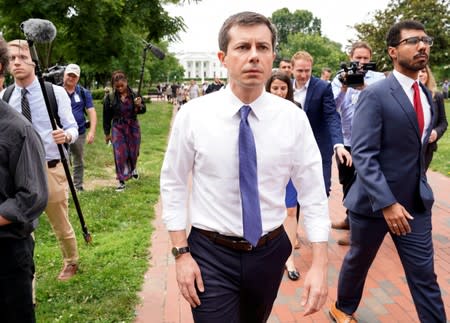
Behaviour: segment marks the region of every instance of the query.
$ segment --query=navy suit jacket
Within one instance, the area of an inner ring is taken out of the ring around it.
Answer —
[[[333,94],[330,83],[327,82],[315,77],[311,77],[306,96],[305,103],[303,108],[308,118],[324,162],[330,162],[333,154],[333,146],[338,143],[343,144],[343,140],[340,117],[337,111]]]
[[[411,213],[430,211],[434,200],[432,191],[427,181],[424,165],[424,154],[432,127],[425,128],[426,134],[423,143],[419,134],[417,118],[413,106],[397,79],[392,74],[387,78],[372,85],[362,91],[355,109],[352,128],[352,153],[353,161],[357,174],[356,178],[347,195],[344,204],[349,210],[362,215],[375,216],[382,216],[382,209],[398,201],[403,206]],[[421,85],[427,96],[430,106],[432,106],[431,94],[425,87]]]

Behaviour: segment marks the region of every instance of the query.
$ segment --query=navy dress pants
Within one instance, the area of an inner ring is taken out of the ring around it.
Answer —
[[[412,214],[414,218],[410,223],[412,232],[403,236],[391,235],[403,267],[410,292],[412,296],[420,322],[427,323],[446,322],[446,316],[440,289],[438,285],[434,268],[434,255],[432,237],[431,212]],[[353,314],[357,309],[362,297],[364,285],[368,271],[386,234],[389,230],[384,217],[363,216],[350,211],[349,218],[351,237],[351,246],[344,259],[339,276],[338,288],[337,307],[347,314]]]
[[[285,263],[292,249],[289,239],[284,231],[277,237],[270,241],[266,245],[255,248],[251,251],[237,251],[215,243],[194,229],[190,233],[188,240],[192,256],[199,265],[205,288],[204,292],[199,294],[201,305],[192,309],[193,316],[195,323],[257,323],[266,322],[269,317],[274,302],[282,279]]]
[[[32,283],[34,272],[34,263],[33,258],[34,242],[31,235],[24,239],[0,238],[0,322],[5,323],[20,323],[18,322],[35,323],[35,318],[34,307],[32,301]]]

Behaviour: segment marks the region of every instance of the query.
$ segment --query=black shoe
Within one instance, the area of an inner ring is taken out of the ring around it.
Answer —
[[[119,181],[119,184],[116,189],[116,192],[120,192],[124,191],[125,187],[125,182],[123,181]]]
[[[139,174],[136,168],[134,171],[133,169],[132,176],[134,179],[139,179]]]
[[[77,192],[83,192],[84,190],[83,186],[80,186],[75,188]]]

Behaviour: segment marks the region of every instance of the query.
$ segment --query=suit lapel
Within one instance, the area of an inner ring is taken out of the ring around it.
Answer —
[[[417,137],[421,142],[421,137],[419,133],[419,130],[417,118],[414,108],[405,92],[400,84],[395,77],[391,74],[388,78],[389,82],[390,82],[391,94],[398,103],[404,112],[414,128],[415,128]]]
[[[421,83],[419,82],[420,85],[425,94],[426,94],[427,100],[430,106],[430,123],[427,129],[426,130],[426,135],[424,139],[424,142],[427,143],[430,135],[433,128],[434,112],[433,105],[433,101],[431,92]]]
[[[305,112],[307,112],[309,108],[310,103],[314,90],[315,87],[317,83],[317,79],[316,79],[313,77],[311,77],[310,80],[307,90],[307,91],[305,99],[305,103],[303,108]]]

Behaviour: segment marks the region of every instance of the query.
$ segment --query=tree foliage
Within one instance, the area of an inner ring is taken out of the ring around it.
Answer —
[[[391,63],[386,50],[386,42],[385,37],[390,27],[396,22],[407,19],[412,19],[422,22],[425,26],[427,33],[434,38],[434,44],[431,50],[430,63],[434,70],[441,74],[450,75],[449,55],[450,47],[450,0],[391,0],[386,10],[376,10],[371,21],[358,24],[354,26],[357,32],[358,39],[366,41],[371,45],[374,51],[373,56],[380,70],[386,70],[391,68]]]
[[[307,34],[316,34],[321,35],[321,20],[313,16],[312,12],[305,10],[296,10],[295,12],[291,13],[288,8],[282,8],[272,13],[271,21],[277,29],[278,41],[281,44],[286,43],[289,35],[301,32]]]
[[[328,67],[335,71],[339,70],[340,63],[347,60],[347,56],[341,51],[341,44],[332,41],[325,37],[314,34],[295,33],[288,36],[287,42],[280,45],[280,54],[284,57],[291,58],[298,50],[306,51],[312,55],[314,59],[313,70],[313,75],[320,75],[322,67]]]
[[[341,62],[346,60],[346,56],[341,49],[341,44],[332,41],[321,35],[321,20],[317,18],[310,12],[306,10],[297,10],[292,13],[285,7],[272,13],[271,20],[277,29],[278,37],[278,58],[275,63],[277,65],[280,58],[291,58],[296,52],[301,50],[309,52],[314,58],[313,75],[320,75],[320,72],[323,67],[328,67],[333,70],[337,71]]]
[[[42,67],[44,69],[57,63],[64,64],[72,61],[80,64],[83,69],[83,74],[87,72],[90,79],[103,83],[108,79],[112,70],[120,68],[126,72],[130,78],[136,78],[140,71],[142,52],[144,45],[143,40],[157,44],[162,40],[171,41],[177,39],[177,33],[186,29],[182,17],[171,17],[162,6],[163,2],[183,3],[183,0],[95,0],[0,0],[0,22],[4,38],[8,40],[24,37],[19,27],[20,23],[30,18],[39,18],[49,20],[54,24],[57,30],[57,36],[51,45],[37,45],[38,52]]]

